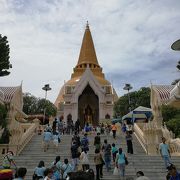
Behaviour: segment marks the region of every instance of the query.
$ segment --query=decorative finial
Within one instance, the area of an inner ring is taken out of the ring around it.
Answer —
[[[89,29],[89,24],[87,20],[86,29]]]

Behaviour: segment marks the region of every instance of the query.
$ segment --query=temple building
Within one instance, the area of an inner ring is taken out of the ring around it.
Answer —
[[[94,45],[90,30],[88,23],[87,23],[81,47],[78,61],[71,75],[71,79],[65,83],[61,89],[57,98],[55,104],[58,109],[58,116],[63,116],[65,121],[69,119],[76,121],[78,118],[82,127],[87,122],[93,125],[97,125],[101,121],[105,119],[110,119],[113,115],[113,107],[114,103],[118,98],[118,97],[111,83],[106,79],[101,67],[98,62]]]

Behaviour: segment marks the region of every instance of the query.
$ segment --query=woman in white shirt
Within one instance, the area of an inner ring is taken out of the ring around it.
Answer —
[[[88,170],[89,168],[89,160],[87,150],[86,152],[83,148],[80,156],[80,158],[83,170],[84,171]]]

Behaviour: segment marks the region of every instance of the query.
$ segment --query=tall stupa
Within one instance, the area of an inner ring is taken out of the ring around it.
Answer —
[[[110,82],[106,79],[101,67],[98,62],[94,45],[89,26],[87,22],[84,35],[77,64],[73,69],[73,73],[71,75],[71,79],[65,83],[61,89],[57,98],[55,104],[58,109],[58,116],[63,116],[65,121],[68,119],[72,119],[75,122],[78,118],[82,127],[83,127],[85,123],[89,123],[95,126],[102,120],[112,118],[113,114],[113,109],[114,103],[118,98],[115,90]]]

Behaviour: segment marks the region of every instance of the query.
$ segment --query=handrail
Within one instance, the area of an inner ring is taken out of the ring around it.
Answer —
[[[31,140],[34,135],[35,130],[37,127],[37,126],[34,122],[27,130],[22,137],[21,141],[20,139],[20,144],[18,146],[18,152],[15,154],[19,155],[26,145]]]
[[[143,132],[135,122],[134,125],[134,129],[135,135],[142,147],[146,153],[147,154],[148,154],[148,150],[146,140],[144,137],[144,133]]]
[[[0,156],[1,156],[7,152],[8,150],[12,150],[13,151],[15,155],[19,155],[24,148],[29,142],[31,140],[35,133],[36,127],[37,129],[38,124],[34,123],[31,124],[29,123],[26,124],[27,126],[22,125],[21,128],[23,128],[23,126],[26,130],[26,128],[29,124],[29,129],[28,127],[27,130],[22,134],[20,134],[21,138],[22,139],[20,139],[18,144],[0,144]]]

